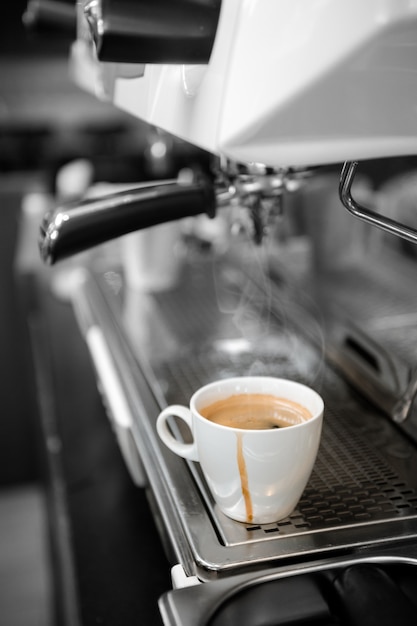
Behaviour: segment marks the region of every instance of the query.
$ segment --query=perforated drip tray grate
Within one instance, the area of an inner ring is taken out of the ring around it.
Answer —
[[[271,536],[275,532],[285,536],[307,532],[311,533],[338,527],[377,523],[384,520],[393,520],[417,515],[417,494],[414,487],[410,487],[390,465],[353,431],[342,424],[331,411],[327,411],[322,443],[315,469],[296,511],[286,519],[267,528],[257,527],[247,527],[250,534],[260,531]]]
[[[98,322],[112,347],[121,380],[128,383],[135,426],[133,434],[161,515],[160,526],[168,529],[167,536],[185,570],[207,580],[233,571],[262,566],[285,559],[383,543],[417,536],[417,450],[411,439],[347,384],[331,366],[323,361],[323,354],[290,323],[291,315],[286,316],[284,325],[271,314],[268,319],[268,330],[263,339],[250,343],[233,333],[232,315],[221,315],[206,273],[194,267],[199,279],[187,282],[174,291],[138,298],[127,319],[120,296],[116,307],[114,295],[100,282],[104,297],[98,304]],[[317,461],[309,482],[296,510],[287,518],[276,523],[258,526],[235,522],[222,514],[215,505],[197,463],[187,462],[168,451],[158,439],[155,424],[157,413],[163,404],[188,403],[193,392],[202,385],[220,378],[248,374],[271,375],[299,380],[315,388],[325,399],[325,413],[322,440]],[[103,309],[107,300],[111,314],[108,321],[104,320]],[[86,299],[92,299],[93,290],[88,284],[84,294]],[[258,308],[255,312],[258,318],[259,300],[254,296],[250,304]],[[248,306],[246,320],[253,320]]]

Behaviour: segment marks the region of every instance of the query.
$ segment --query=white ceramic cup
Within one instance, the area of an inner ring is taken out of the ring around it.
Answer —
[[[315,462],[320,442],[324,408],[323,400],[313,389],[294,381],[271,377],[251,376],[225,379],[206,385],[195,392],[191,399],[189,408],[181,405],[168,406],[159,415],[157,421],[157,431],[162,441],[175,453],[186,459],[199,462],[208,485],[217,504],[223,513],[235,520],[247,523],[271,523],[284,518],[293,512],[306,486]],[[238,394],[255,394],[272,394],[299,403],[311,413],[311,419],[283,428],[260,430],[242,429],[218,424],[202,416],[200,410],[217,401]],[[176,439],[168,423],[172,415],[182,419],[192,431],[192,443],[185,443]]]

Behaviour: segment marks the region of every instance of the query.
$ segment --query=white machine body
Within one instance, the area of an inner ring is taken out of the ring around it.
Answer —
[[[239,162],[257,162],[278,167],[299,167],[353,160],[413,154],[417,153],[417,0],[231,0],[223,0],[212,53],[208,65],[145,65],[143,69],[131,67],[127,77],[121,66],[97,62],[96,84],[78,72],[78,80],[97,94],[106,71],[113,75],[111,98],[117,107],[199,147]],[[79,40],[74,45],[73,56],[76,66],[82,54]]]

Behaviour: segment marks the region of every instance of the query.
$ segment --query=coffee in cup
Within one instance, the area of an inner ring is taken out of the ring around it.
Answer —
[[[269,394],[236,394],[227,398],[218,400],[207,406],[200,409],[200,414],[207,419],[220,425],[247,430],[261,430],[287,427],[304,422],[313,416],[307,408],[295,401]]]
[[[236,520],[248,523],[268,523],[277,521],[289,515],[295,508],[306,486],[315,462],[320,442],[324,405],[322,399],[316,391],[300,383],[275,377],[251,376],[226,379],[211,383],[196,391],[190,401],[190,407],[175,405],[165,408],[158,417],[157,430],[161,439],[172,451],[189,460],[200,462],[203,473],[215,501],[223,513]],[[168,425],[171,416],[179,417],[190,427],[193,439],[192,443],[185,443],[176,439]]]

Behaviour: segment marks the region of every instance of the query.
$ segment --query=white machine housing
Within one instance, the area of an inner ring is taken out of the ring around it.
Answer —
[[[417,0],[222,0],[219,23],[210,60],[207,65],[159,65],[131,66],[127,74],[122,65],[102,63],[90,58],[90,68],[95,64],[94,77],[85,75],[85,54],[91,54],[91,49],[80,37],[74,45],[72,53],[74,74],[77,82],[98,94],[107,95],[117,107],[201,148],[239,162],[257,162],[278,167],[302,167],[353,160],[415,154],[417,150]],[[113,85],[108,90],[109,76]]]

